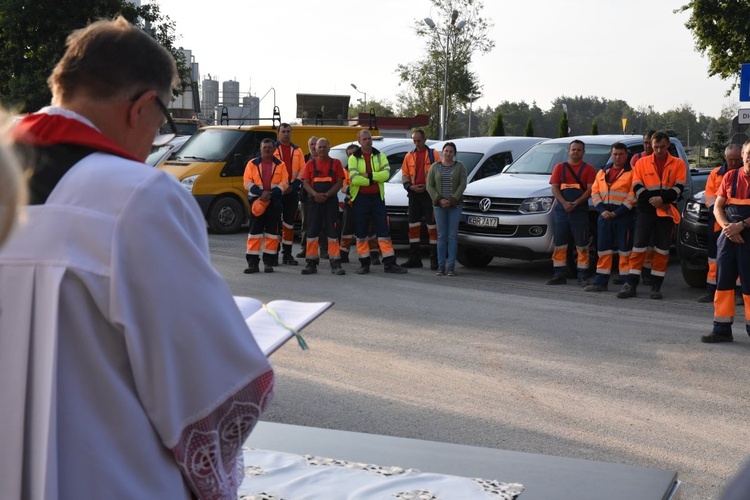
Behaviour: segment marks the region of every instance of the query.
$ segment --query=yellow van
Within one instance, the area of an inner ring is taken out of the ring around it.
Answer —
[[[269,125],[254,125],[250,126],[209,126],[201,128],[188,140],[175,156],[157,167],[175,176],[194,196],[201,208],[212,232],[221,234],[237,232],[246,220],[250,209],[247,193],[243,186],[243,173],[248,161],[260,155],[260,142],[267,137],[276,140],[276,127]],[[328,126],[292,125],[292,142],[307,152],[307,142],[310,136],[325,137],[332,146],[347,142],[356,141],[358,132],[366,127],[352,126]],[[379,133],[376,128],[369,128],[374,136]]]

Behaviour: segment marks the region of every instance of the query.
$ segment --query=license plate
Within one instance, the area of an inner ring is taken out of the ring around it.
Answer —
[[[491,227],[496,228],[498,225],[498,219],[491,217],[471,216],[467,216],[466,224],[481,227]]]

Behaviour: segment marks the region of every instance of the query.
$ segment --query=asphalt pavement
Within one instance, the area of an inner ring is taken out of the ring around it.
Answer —
[[[354,275],[358,263],[344,264],[347,276],[333,276],[324,260],[317,275],[302,276],[300,266],[279,266],[273,274],[243,275],[245,235],[210,236],[212,259],[235,293],[267,300],[334,300],[335,306],[303,331],[312,350],[303,352],[290,342],[271,357],[277,374],[276,397],[264,420],[641,466],[676,470],[684,484],[683,499],[716,499],[723,486],[750,453],[749,429],[750,399],[744,382],[750,378],[750,337],[745,335],[742,310],[737,313],[734,344],[702,345],[700,336],[711,330],[712,306],[695,301],[703,290],[687,287],[680,275],[679,262],[670,263],[661,301],[649,299],[647,294],[628,300],[616,299],[617,285],[602,293],[585,292],[572,280],[561,286],[544,285],[552,271],[550,261],[526,262],[498,259],[483,269],[456,268],[457,277],[436,277],[429,267],[411,270],[405,275],[387,275],[376,265],[368,276]],[[498,481],[514,481],[498,472]]]

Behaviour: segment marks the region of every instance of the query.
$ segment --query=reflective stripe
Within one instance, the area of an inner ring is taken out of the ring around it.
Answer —
[[[367,238],[363,239],[357,238],[356,246],[357,254],[361,258],[369,257],[370,247]]]
[[[306,251],[305,256],[306,260],[319,260],[319,245],[318,238],[307,239],[306,246]]]
[[[734,290],[716,290],[714,297],[714,321],[724,323],[732,323],[734,318],[735,313]]]

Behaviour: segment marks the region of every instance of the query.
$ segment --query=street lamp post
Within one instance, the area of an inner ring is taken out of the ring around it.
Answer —
[[[360,91],[354,83],[350,83],[351,87],[353,88],[364,96],[362,110],[364,112],[366,112],[367,100],[366,101],[367,96],[366,92]]]
[[[456,10],[452,10],[450,26],[447,28],[445,36],[445,53],[444,76],[444,86],[442,112],[440,130],[440,140],[445,140],[447,128],[448,104],[448,87],[449,53],[450,36],[452,31],[459,31],[465,26],[466,22],[462,20],[457,24],[455,23],[460,13]],[[425,24],[432,29],[436,29],[436,25],[432,19],[428,17],[424,19]]]

